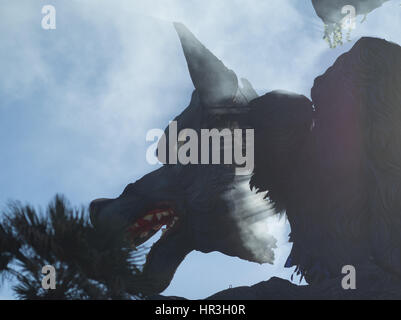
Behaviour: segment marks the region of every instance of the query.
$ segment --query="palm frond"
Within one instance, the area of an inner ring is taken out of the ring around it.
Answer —
[[[110,228],[98,229],[93,228],[89,220],[87,211],[83,208],[79,209],[72,208],[64,197],[57,195],[44,212],[37,211],[33,207],[16,202],[10,203],[8,210],[0,224],[0,274],[9,274],[16,282],[13,289],[18,299],[122,299],[137,298],[141,296],[135,285],[139,281],[140,267],[144,260],[145,250],[133,251],[127,242],[123,231]],[[56,271],[56,290],[44,290],[41,283],[43,278],[42,269],[46,265],[53,265]]]

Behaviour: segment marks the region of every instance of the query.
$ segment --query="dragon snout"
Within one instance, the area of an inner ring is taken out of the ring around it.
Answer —
[[[100,213],[104,207],[108,205],[114,199],[110,199],[102,198],[101,199],[97,199],[92,201],[90,204],[89,208],[90,218],[92,224],[95,228],[98,224],[99,226],[100,218],[99,220]]]

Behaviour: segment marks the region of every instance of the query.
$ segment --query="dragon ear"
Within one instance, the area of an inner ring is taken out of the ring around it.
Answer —
[[[180,39],[192,81],[199,94],[201,100],[204,105],[210,107],[222,106],[233,103],[237,95],[238,89],[238,79],[235,73],[229,69],[198,40],[182,23],[173,23]]]

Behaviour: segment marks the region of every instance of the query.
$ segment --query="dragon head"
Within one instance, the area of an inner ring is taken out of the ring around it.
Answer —
[[[147,256],[142,275],[144,286],[141,291],[148,295],[160,293],[169,285],[177,268],[188,253],[194,250],[206,253],[216,251],[232,256],[258,263],[272,263],[274,259],[275,238],[267,232],[257,233],[251,227],[272,215],[268,202],[263,201],[263,195],[251,191],[249,187],[250,175],[236,175],[235,165],[166,164],[160,168],[146,175],[135,183],[129,184],[117,199],[95,199],[90,206],[91,221],[96,226],[100,224],[121,227],[121,231],[126,233],[134,246],[140,246],[160,230],[163,235],[152,247]],[[176,23],[175,27],[181,41],[188,67],[195,89],[190,104],[186,110],[175,119],[178,129],[190,128],[198,132],[203,128],[246,127],[246,114],[249,102],[258,96],[248,81],[243,79],[241,88],[235,73],[230,70],[196,39],[194,35],[183,25]],[[170,134],[166,129],[165,138]]]

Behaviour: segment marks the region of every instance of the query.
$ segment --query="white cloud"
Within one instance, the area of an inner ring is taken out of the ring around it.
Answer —
[[[7,168],[0,185],[1,202],[10,197],[43,204],[57,191],[66,193],[73,202],[88,202],[95,197],[118,195],[127,183],[154,169],[146,164],[146,132],[153,128],[162,128],[188,105],[192,88],[178,39],[170,21],[184,22],[204,44],[240,76],[248,78],[260,94],[275,89],[291,90],[308,95],[314,79],[330,65],[338,55],[349,48],[349,44],[330,52],[322,38],[323,34],[309,1],[301,9],[297,0],[218,0],[98,1],[54,1],[57,12],[57,30],[45,31],[40,28],[42,3],[29,1],[11,2],[1,5],[2,19],[0,23],[0,65],[3,75],[0,79],[0,93],[3,101],[0,107],[0,119],[9,119],[10,126],[0,128],[0,135],[10,137],[0,145],[8,153],[0,161],[0,165]],[[214,264],[215,282],[207,290],[225,289],[226,280],[246,274],[249,284],[262,280],[262,275],[283,274],[282,266],[290,246],[281,242],[280,258],[275,266],[248,273],[253,267],[237,259],[203,255],[201,259],[189,257],[180,268],[171,288],[179,291],[189,278],[181,279],[185,269],[195,270],[201,266],[207,269]],[[354,39],[363,34],[378,35],[401,43],[399,8],[392,2],[368,16],[368,21],[353,32]],[[192,287],[190,295],[201,298],[206,292]],[[202,279],[190,278],[191,286],[202,286]],[[228,263],[233,273],[226,272]]]

